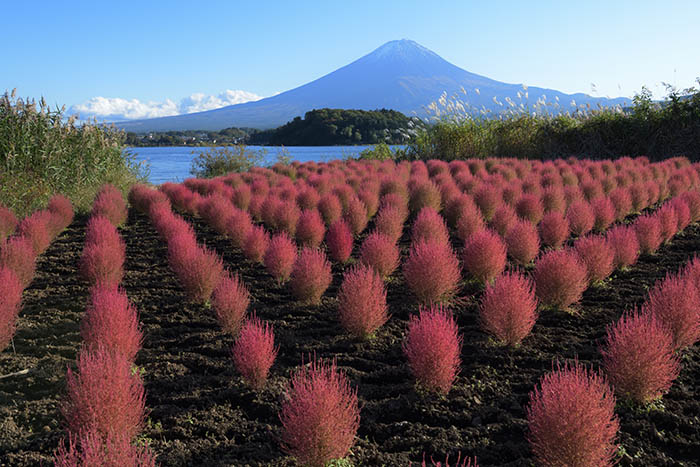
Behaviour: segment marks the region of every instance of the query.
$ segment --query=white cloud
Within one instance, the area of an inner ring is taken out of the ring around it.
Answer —
[[[182,99],[177,103],[169,99],[162,102],[151,101],[143,102],[137,99],[109,98],[100,96],[92,98],[81,104],[74,105],[69,109],[69,113],[78,114],[83,120],[95,117],[101,120],[125,120],[151,118],[169,116],[210,110],[226,106],[259,100],[263,97],[250,92],[239,90],[227,90],[217,95],[207,95],[203,93],[195,93]]]

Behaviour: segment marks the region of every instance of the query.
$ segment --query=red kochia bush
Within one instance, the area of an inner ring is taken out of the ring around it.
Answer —
[[[320,200],[320,197],[317,191],[312,187],[308,187],[299,191],[296,197],[296,201],[299,208],[303,210],[316,209],[317,206]]]
[[[117,234],[116,237],[97,243],[87,243],[84,247],[80,262],[80,272],[83,278],[91,284],[99,284],[116,286],[121,282],[123,275],[123,267],[126,253],[126,247],[124,242]]]
[[[434,305],[429,308],[421,308],[418,316],[412,315],[408,324],[407,337],[402,347],[407,358],[410,369],[419,384],[427,389],[444,394],[448,393],[459,371],[461,363],[460,355],[462,342],[462,338],[459,334],[457,325],[451,313],[441,306]]]
[[[263,259],[266,270],[276,279],[279,284],[287,281],[291,273],[297,254],[297,247],[293,241],[284,233],[280,233],[273,236],[269,243]],[[319,218],[322,227],[323,225]]]
[[[246,383],[255,390],[261,390],[266,383],[269,371],[277,355],[278,351],[274,343],[274,334],[272,326],[262,321],[254,314],[244,323],[232,348],[232,359],[237,370],[243,377]]]
[[[633,224],[635,229],[641,252],[643,253],[652,254],[656,252],[661,244],[662,240],[661,227],[658,218],[652,215],[642,215],[637,218]]]
[[[591,207],[586,201],[579,200],[571,203],[566,213],[566,217],[569,223],[570,230],[574,235],[581,236],[590,232],[594,226],[595,222],[595,216]]]
[[[92,289],[89,303],[81,323],[81,334],[86,348],[92,350],[102,346],[111,351],[119,352],[131,362],[135,360],[136,354],[140,350],[143,336],[140,330],[136,309],[130,303],[125,292],[115,286],[99,285]]]
[[[76,435],[90,431],[94,431],[103,437],[124,435],[131,440],[141,429],[145,412],[145,400],[144,389],[139,372],[132,372],[131,363],[123,354],[101,347],[94,350],[82,351],[77,358],[77,374],[68,368],[66,377],[67,387],[67,397],[60,409],[66,419],[69,432]]]
[[[329,255],[332,260],[344,263],[349,259],[352,252],[353,244],[353,236],[346,222],[341,219],[332,224],[327,231],[325,241]]]
[[[609,198],[615,208],[615,220],[619,222],[623,220],[626,216],[632,212],[633,208],[632,203],[632,199],[629,192],[626,188],[620,187],[610,191]]]
[[[513,208],[506,204],[502,204],[495,212],[489,223],[489,227],[495,231],[501,236],[505,236],[512,226],[520,219]],[[482,229],[477,227],[478,231]]]
[[[52,239],[49,229],[49,223],[51,216],[50,211],[37,211],[22,220],[19,225],[18,230],[18,234],[25,237],[30,241],[35,254],[38,255],[44,252],[50,244]]]
[[[190,299],[196,302],[203,303],[208,301],[214,289],[217,285],[223,274],[223,263],[216,253],[204,248],[190,246],[188,250],[184,251],[177,251],[177,246],[170,242],[168,253],[171,266],[181,283],[185,291]]]
[[[457,292],[459,282],[461,278],[459,261],[449,244],[437,241],[421,241],[411,246],[408,257],[403,266],[403,274],[410,289],[422,304],[449,302]]]
[[[316,209],[310,209],[302,212],[297,223],[295,237],[298,243],[302,246],[307,246],[317,248],[323,240],[326,229],[324,222]]]
[[[632,227],[620,225],[613,228],[607,233],[606,237],[614,252],[613,266],[617,269],[623,269],[636,263],[640,252],[640,246],[635,231]]]
[[[300,464],[315,467],[324,467],[330,460],[344,457],[352,446],[358,429],[360,414],[356,390],[352,389],[346,376],[338,371],[335,360],[328,364],[314,360],[303,366],[293,375],[289,384],[279,417],[282,425],[282,445],[284,451],[295,457]]]
[[[688,276],[669,275],[662,281],[657,282],[650,292],[645,304],[649,312],[670,331],[673,337],[674,350],[679,350],[692,345],[700,339],[700,295],[693,281]]]
[[[615,398],[611,389],[603,377],[576,362],[558,367],[543,377],[538,386],[530,394],[530,401],[526,411],[529,428],[528,440],[538,464],[545,466],[603,466],[612,465],[617,449],[615,442],[616,435],[619,428],[619,422],[614,413]]]
[[[586,266],[581,261],[575,252],[565,249],[547,252],[535,262],[534,277],[536,288],[536,294],[543,305],[565,309],[580,299],[588,284],[588,279]]]
[[[489,283],[504,271],[506,263],[506,246],[502,239],[495,233],[489,230],[482,230],[469,237],[465,243],[462,255],[462,260],[465,270],[475,278],[483,283]]]
[[[414,244],[422,240],[433,240],[445,243],[449,243],[449,233],[446,225],[441,215],[430,207],[424,207],[419,212],[412,226],[411,236],[411,240]]]
[[[481,326],[487,332],[503,343],[512,346],[516,345],[529,334],[533,327],[537,318],[537,303],[532,282],[525,276],[516,272],[508,272],[498,277],[492,285],[488,286],[483,296],[479,314]]]
[[[678,231],[678,223],[676,211],[669,203],[666,203],[653,214],[659,221],[662,243],[668,243]]]
[[[399,252],[398,248],[393,240],[384,234],[375,231],[369,234],[362,243],[360,250],[360,261],[364,264],[373,267],[384,280],[395,271],[399,263]]]
[[[578,239],[574,244],[574,248],[580,259],[586,266],[588,280],[591,285],[597,283],[608,277],[612,272],[614,268],[614,258],[615,254],[612,246],[608,244],[607,240],[604,236],[594,235],[589,235]]]
[[[112,246],[118,245],[121,238],[115,226],[104,216],[92,216],[88,222],[86,228],[85,245],[98,244],[104,244]]]
[[[23,286],[13,271],[5,267],[0,266],[0,351],[4,350],[10,342],[15,332],[16,321],[19,311]]]
[[[642,403],[646,403],[661,397],[668,390],[679,373],[680,363],[674,353],[673,338],[668,330],[652,315],[644,311],[624,314],[617,323],[608,327],[606,341],[601,352],[603,356],[603,367],[616,393],[620,397]]]
[[[682,231],[690,224],[691,218],[690,209],[687,202],[683,198],[679,197],[670,201],[670,205],[672,206],[676,213],[676,217],[678,221],[677,230],[678,232]]]
[[[311,304],[320,304],[321,297],[332,281],[331,268],[324,253],[320,250],[307,247],[301,250],[297,257],[293,267],[289,283],[292,293],[298,300]]]
[[[114,185],[106,184],[101,188],[94,201],[92,207],[92,215],[101,215],[107,218],[116,226],[120,226],[126,222],[128,214],[126,203],[120,191]]]
[[[238,275],[228,273],[223,275],[212,294],[212,306],[220,326],[226,332],[235,337],[238,333],[250,302],[250,295],[245,285]]]
[[[233,209],[227,220],[226,228],[225,232],[231,241],[232,245],[236,248],[242,248],[249,233],[253,227],[253,223],[250,215],[248,212],[238,209]]]
[[[434,183],[429,181],[421,183],[412,190],[410,194],[409,207],[412,213],[416,213],[425,207],[429,207],[433,209],[438,213],[441,209],[441,198],[440,191]]]
[[[297,223],[301,215],[301,212],[294,201],[281,201],[276,205],[274,213],[274,227],[279,230],[286,232],[292,237],[295,235]]]
[[[331,193],[322,196],[318,204],[318,209],[327,225],[331,225],[342,216],[342,206],[337,196]]]
[[[595,219],[594,226],[594,230],[598,232],[602,232],[608,229],[608,228],[616,218],[616,214],[615,207],[608,197],[602,197],[593,201],[591,204],[594,214]]]
[[[364,203],[360,199],[355,196],[348,199],[347,205],[342,216],[347,223],[354,235],[358,235],[360,233],[366,228],[368,221],[367,209]]]
[[[472,235],[484,229],[485,225],[484,219],[479,210],[475,210],[465,209],[460,217],[457,221],[456,229],[457,231],[457,235],[461,240],[465,241]]]
[[[23,288],[27,287],[33,279],[35,272],[36,255],[29,239],[21,236],[14,236],[7,239],[0,248],[0,266],[13,271]]]
[[[534,194],[525,193],[520,197],[515,206],[516,211],[519,217],[528,221],[531,223],[536,224],[541,220],[544,214],[544,209],[540,197]]]
[[[53,229],[52,236],[56,236],[72,223],[74,216],[74,211],[70,200],[66,197],[60,194],[52,196],[47,206],[47,210],[52,213],[52,220],[50,223]],[[0,232],[0,241],[3,235]]]
[[[344,329],[354,336],[365,340],[388,320],[386,297],[386,291],[382,278],[372,267],[365,265],[356,265],[346,272],[338,294],[340,322]]]
[[[484,184],[480,187],[479,187],[474,195],[474,200],[480,210],[484,220],[489,221],[500,204],[502,202],[500,190],[496,187],[490,184]]]
[[[17,227],[18,221],[16,217],[12,211],[1,204],[0,205],[0,243],[4,242],[7,237],[13,234]]]
[[[65,439],[61,439],[58,449],[54,452],[54,467],[90,467],[94,466],[107,467],[156,467],[156,456],[148,445],[138,446],[131,443],[131,439],[123,434],[115,434],[105,437],[94,431],[90,431],[77,436],[69,433],[69,443],[67,448]]]
[[[537,229],[532,223],[526,220],[519,220],[509,230],[505,238],[508,254],[517,264],[525,265],[531,262],[536,256],[539,250],[540,244]]]
[[[690,218],[690,222],[697,222],[700,218],[700,193],[696,191],[689,191],[682,194],[681,197],[687,204],[689,208]]]
[[[227,231],[227,225],[230,217],[234,209],[230,201],[221,194],[215,193],[203,199],[199,206],[198,211],[203,220],[217,232],[224,235]]]
[[[387,236],[396,243],[401,238],[403,231],[405,219],[401,210],[401,209],[393,205],[386,205],[380,209],[375,219],[375,226],[377,231]]]
[[[545,246],[551,247],[555,249],[560,249],[569,235],[569,225],[567,220],[559,211],[550,211],[544,215],[542,220],[538,225],[538,229],[540,237],[541,243]]]
[[[256,225],[251,227],[243,243],[242,248],[244,255],[250,261],[258,263],[262,263],[265,254],[269,245],[270,237],[264,227],[260,225]]]

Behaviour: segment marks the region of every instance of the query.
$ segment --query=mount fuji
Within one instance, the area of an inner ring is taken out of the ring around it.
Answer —
[[[218,130],[230,127],[246,127],[264,129],[277,127],[313,109],[330,108],[372,110],[383,108],[397,110],[407,115],[424,118],[428,115],[427,106],[445,96],[456,96],[472,110],[496,113],[521,105],[532,107],[544,96],[544,102],[552,104],[558,101],[558,106],[550,108],[549,112],[570,111],[581,105],[595,107],[599,105],[610,107],[627,104],[630,99],[594,97],[583,93],[567,94],[555,90],[500,82],[462,69],[448,62],[432,51],[413,41],[404,39],[389,42],[349,64],[306,84],[268,98],[201,112],[165,117],[117,122],[116,126],[127,131],[142,133],[153,131],[192,130]]]

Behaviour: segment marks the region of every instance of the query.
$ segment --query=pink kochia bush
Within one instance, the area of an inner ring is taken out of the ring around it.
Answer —
[[[569,226],[568,221],[559,211],[550,211],[545,214],[542,220],[538,225],[538,229],[540,237],[541,243],[545,246],[557,249],[561,248],[564,242],[569,237]]]
[[[270,241],[270,236],[262,225],[257,225],[250,228],[242,246],[242,249],[245,257],[252,262],[262,263]]]
[[[263,259],[266,270],[277,280],[278,284],[282,284],[288,280],[292,270],[297,254],[297,248],[295,244],[286,233],[280,233],[273,236],[269,243]]]
[[[234,365],[249,386],[256,390],[262,389],[266,383],[269,371],[278,353],[278,349],[274,343],[274,333],[272,328],[268,323],[264,323],[253,313],[250,318],[246,320],[232,348],[232,357]]]
[[[645,215],[638,217],[635,221],[634,226],[641,252],[643,253],[652,254],[656,252],[661,244],[662,240],[661,226],[657,217],[650,215]]]
[[[576,362],[559,366],[541,379],[539,385],[530,394],[530,400],[526,413],[529,429],[528,439],[538,465],[546,466],[605,466],[612,465],[617,449],[615,440],[620,423],[614,413],[615,398],[610,387],[604,378]]]
[[[403,350],[407,358],[409,366],[419,385],[427,389],[443,394],[448,393],[459,371],[461,363],[460,355],[462,343],[462,338],[459,334],[457,325],[450,311],[440,305],[434,305],[429,308],[421,308],[418,316],[411,316],[408,326],[407,337],[403,344]]]
[[[608,228],[616,218],[616,212],[614,204],[606,197],[602,197],[593,201],[591,204],[594,214],[595,219],[594,226],[594,230],[597,232],[602,232],[608,229]]]
[[[33,279],[35,272],[36,255],[29,239],[21,236],[14,236],[7,239],[0,247],[0,267],[6,268],[13,271],[23,288],[27,287]]]
[[[16,320],[19,312],[23,287],[20,281],[11,269],[0,267],[0,351],[4,350],[11,341],[16,329]]]
[[[327,231],[325,241],[329,255],[332,260],[344,263],[349,259],[352,252],[353,244],[353,236],[346,222],[341,219],[332,224]]]
[[[88,431],[77,436],[70,433],[67,447],[65,439],[61,439],[58,449],[54,452],[54,467],[88,467],[92,466],[111,467],[156,467],[156,456],[148,445],[138,446],[131,443],[131,439],[123,434],[116,434],[105,437],[94,431]]]
[[[375,219],[375,223],[376,231],[388,236],[392,241],[396,242],[401,238],[403,231],[405,219],[401,208],[393,205],[386,205],[380,209]]]
[[[535,226],[530,222],[526,220],[519,220],[510,228],[505,238],[508,254],[517,264],[525,265],[531,262],[536,256],[540,248],[539,235]]]
[[[347,207],[344,210],[343,217],[347,223],[354,235],[358,235],[360,233],[366,228],[368,221],[367,209],[364,203],[360,199],[355,196],[348,199]]]
[[[372,267],[365,265],[358,265],[353,267],[345,273],[338,295],[339,305],[338,309],[340,322],[344,329],[357,338],[365,339],[373,335],[375,331],[385,323],[389,317],[387,312],[386,291],[382,278]]]
[[[52,237],[49,228],[49,224],[51,216],[50,211],[37,211],[32,214],[21,221],[18,228],[18,234],[28,239],[32,245],[35,255],[39,255],[45,251],[51,243]]]
[[[315,305],[320,304],[321,297],[332,281],[331,268],[325,254],[320,250],[307,247],[301,250],[297,257],[293,267],[289,283],[290,288],[296,299],[306,303]]]
[[[607,278],[612,272],[614,268],[614,259],[615,255],[614,250],[605,237],[598,235],[590,235],[579,238],[574,244],[574,249],[579,256],[579,258],[586,266],[588,280],[589,284],[595,284],[600,282]]]
[[[448,243],[433,241],[421,241],[411,247],[409,255],[403,266],[403,274],[410,289],[418,299],[420,303],[426,304],[435,303],[443,303],[451,301],[457,292],[461,277],[459,260]]]
[[[542,218],[544,214],[544,208],[539,196],[527,193],[520,197],[515,206],[516,211],[519,217],[530,222],[531,223],[536,225]]]
[[[98,284],[116,286],[121,282],[123,274],[123,267],[126,255],[126,247],[113,224],[107,218],[100,215],[92,218],[88,224],[86,235],[86,243],[80,261],[80,270],[82,277],[91,284]]]
[[[188,242],[184,243],[187,247],[178,249],[179,245],[171,241],[168,250],[168,257],[172,268],[190,299],[195,302],[204,303],[209,300],[214,289],[223,275],[223,263],[216,253],[204,248],[199,247]]]
[[[512,346],[518,345],[531,331],[537,318],[537,300],[534,293],[534,287],[531,281],[525,276],[516,272],[508,272],[498,277],[492,285],[488,286],[483,296],[479,312],[480,322],[483,329],[504,344]]]
[[[109,219],[114,226],[120,226],[126,222],[128,214],[126,203],[120,191],[114,185],[106,184],[101,189],[94,200],[92,208],[92,216],[100,215]]]
[[[413,224],[411,234],[411,239],[412,243],[416,243],[422,240],[434,240],[449,244],[449,233],[446,225],[441,215],[430,207],[424,207],[419,212]]]
[[[52,220],[49,222],[53,231],[51,236],[56,236],[72,223],[74,216],[74,211],[70,200],[66,197],[60,194],[52,196],[47,206],[47,210],[52,213]],[[2,239],[2,234],[0,231],[0,242]]]
[[[113,436],[125,436],[130,440],[141,430],[145,412],[145,397],[143,384],[139,373],[132,371],[131,363],[123,354],[101,347],[90,351],[82,351],[77,358],[77,374],[68,368],[66,377],[67,387],[67,397],[61,408],[67,423],[68,431],[74,435],[93,431],[104,437]]]
[[[678,275],[669,275],[662,281],[657,282],[650,292],[645,305],[650,313],[669,330],[673,338],[673,344],[674,350],[679,350],[692,345],[700,339],[700,295],[694,282],[688,276]]]
[[[482,230],[468,238],[465,243],[462,255],[462,260],[465,271],[482,283],[486,284],[491,282],[504,271],[506,263],[506,246],[502,239],[495,233],[489,230]]]
[[[567,211],[566,216],[569,223],[569,227],[572,234],[579,236],[585,235],[591,231],[595,224],[595,216],[591,207],[586,201],[580,200],[572,202]]]
[[[619,225],[609,230],[606,236],[607,240],[614,252],[613,266],[617,269],[623,269],[635,264],[639,256],[640,250],[640,246],[634,228],[623,225]]]
[[[566,309],[581,298],[588,285],[588,278],[586,266],[580,260],[575,252],[566,249],[547,252],[536,261],[533,275],[535,282],[537,297],[543,305]]]
[[[362,243],[360,250],[360,261],[364,264],[373,267],[384,280],[395,271],[399,263],[399,251],[395,242],[387,236],[376,231],[369,234]]]
[[[303,365],[292,377],[279,415],[282,426],[282,444],[283,450],[296,458],[299,464],[315,467],[324,467],[329,461],[344,457],[352,447],[359,426],[360,414],[356,390],[352,389],[346,376],[338,371],[335,360],[328,364],[313,359],[308,365]]]
[[[99,285],[92,289],[89,303],[81,324],[81,333],[84,343],[84,348],[94,350],[101,346],[111,351],[117,352],[125,356],[130,362],[134,361],[137,353],[141,347],[143,337],[140,328],[136,310],[129,301],[124,291],[114,286]]]
[[[673,338],[669,331],[651,314],[644,310],[640,312],[635,311],[624,315],[616,324],[608,327],[606,340],[601,352],[603,356],[603,367],[618,396],[625,399],[630,399],[639,403],[647,403],[662,396],[668,390],[679,373],[680,363],[674,353]]]
[[[243,282],[238,275],[229,273],[223,276],[214,290],[212,294],[212,306],[220,326],[226,332],[233,336],[237,335],[244,320],[250,301],[250,296],[248,290]]]
[[[295,237],[298,243],[302,246],[307,246],[315,248],[319,247],[324,238],[326,227],[320,215],[316,209],[309,209],[302,212],[297,223]]]

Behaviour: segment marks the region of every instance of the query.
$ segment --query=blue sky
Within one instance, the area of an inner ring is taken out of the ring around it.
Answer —
[[[403,38],[412,39],[463,69],[501,81],[604,96],[631,96],[645,84],[659,97],[664,96],[662,81],[684,88],[693,85],[700,72],[696,50],[700,39],[700,1],[543,1],[539,2],[475,1],[277,1],[255,1],[187,2],[16,1],[3,3],[3,26],[0,30],[3,57],[0,66],[0,91],[16,88],[21,96],[45,97],[50,104],[96,108],[120,104],[129,106],[137,117],[149,110],[153,115],[198,110],[259,96],[268,96],[299,86],[351,62],[388,41]]]

